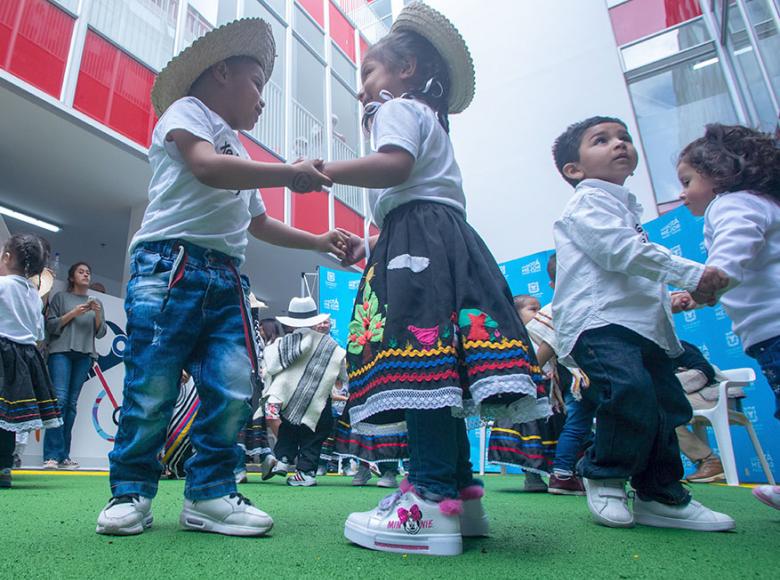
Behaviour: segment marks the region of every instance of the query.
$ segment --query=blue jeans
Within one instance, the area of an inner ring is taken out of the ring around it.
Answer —
[[[774,416],[780,421],[780,335],[764,341],[751,346],[747,351],[748,355],[757,360],[775,396],[776,406]]]
[[[469,442],[464,419],[453,418],[451,408],[427,410],[407,409],[406,414],[410,460],[409,480],[415,487],[422,497],[434,501],[439,501],[446,498],[457,498],[462,488],[481,483],[473,477]]]
[[[93,360],[89,354],[71,351],[66,353],[54,353],[49,355],[48,362],[48,368],[62,416],[63,426],[51,429],[46,429],[44,434],[43,453],[44,460],[54,460],[61,462],[70,458],[71,436],[76,417],[78,399],[84,383],[93,364]]]
[[[573,475],[577,457],[587,440],[592,437],[593,420],[597,409],[591,400],[576,400],[568,387],[564,393],[564,400],[566,408],[566,417],[563,429],[558,439],[553,467],[555,473],[567,475]]]
[[[128,341],[124,356],[126,372],[119,426],[113,451],[109,454],[111,490],[114,496],[134,493],[150,498],[155,496],[162,467],[158,459],[179,390],[181,369],[188,369],[196,383],[201,405],[190,432],[195,453],[185,464],[186,477],[185,496],[192,500],[215,499],[236,491],[234,472],[238,459],[237,437],[250,412],[250,401],[255,375],[249,353],[254,347],[248,308],[248,280],[237,273],[235,260],[219,252],[202,248],[186,242],[166,241],[140,244],[131,257],[131,274],[125,303]]]
[[[675,364],[657,344],[622,326],[610,325],[582,332],[571,353],[578,365],[590,378],[590,387],[583,392],[583,397],[595,407],[597,424],[593,445],[588,450],[578,468],[582,476],[591,479],[630,479],[640,498],[672,505],[685,504],[691,498],[680,482],[684,474],[675,427],[688,423],[692,415],[691,406],[675,373]]]

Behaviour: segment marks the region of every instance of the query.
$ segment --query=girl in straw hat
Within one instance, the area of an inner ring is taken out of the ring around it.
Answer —
[[[398,492],[384,499],[373,511],[350,514],[345,526],[345,536],[357,544],[383,551],[454,555],[462,552],[462,536],[485,535],[489,529],[481,503],[482,485],[473,478],[464,415],[474,413],[507,414],[522,422],[549,415],[549,403],[536,394],[542,378],[527,334],[513,306],[508,286],[487,247],[465,220],[465,199],[460,172],[448,134],[448,114],[462,112],[472,100],[475,85],[473,64],[463,38],[445,17],[421,2],[405,6],[389,34],[370,49],[361,64],[362,88],[358,96],[364,106],[364,126],[370,131],[371,154],[359,160],[327,163],[323,171],[336,182],[371,188],[372,212],[382,234],[366,243],[352,236],[346,263],[362,260],[370,246],[370,256],[359,290],[348,338],[350,396],[349,413],[352,424],[407,421],[411,473]]]
[[[149,157],[152,170],[147,211],[130,247],[131,276],[126,296],[128,342],[124,358],[126,369],[123,406],[114,448],[109,457],[112,498],[99,515],[96,532],[121,536],[141,533],[152,524],[151,502],[157,492],[161,466],[157,459],[177,397],[181,369],[191,371],[202,403],[190,433],[196,453],[188,460],[184,504],[179,521],[185,529],[253,537],[268,532],[274,521],[236,491],[237,435],[249,415],[253,381],[258,378],[248,301],[249,282],[237,272],[244,259],[249,235],[276,245],[344,254],[347,236],[334,230],[318,236],[292,227],[267,216],[258,187],[286,186],[298,192],[317,190],[330,182],[311,160],[291,165],[251,161],[236,132],[252,129],[265,106],[260,93],[272,73],[275,48],[270,26],[259,18],[234,21],[205,34],[167,64],[155,81],[151,97],[159,118],[152,135]]]
[[[62,423],[53,387],[44,362],[36,344],[44,339],[43,305],[37,287],[28,278],[40,275],[49,256],[49,243],[36,235],[17,234],[8,239],[0,251],[0,487],[10,487],[15,439],[15,434],[41,428],[59,427]]]

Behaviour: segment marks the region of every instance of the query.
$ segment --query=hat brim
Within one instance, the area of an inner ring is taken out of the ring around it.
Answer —
[[[54,273],[48,268],[44,268],[40,275],[33,276],[28,279],[33,286],[37,289],[40,298],[44,298],[51,290],[54,284]]]
[[[257,60],[263,71],[265,84],[272,75],[276,54],[275,43],[270,25],[261,18],[244,18],[221,26],[208,32],[168,62],[156,79],[150,96],[157,116],[161,116],[170,105],[188,94],[192,85],[205,70],[219,62],[235,56],[247,56]]]
[[[277,316],[276,318],[282,325],[294,328],[299,328],[316,326],[329,319],[331,315],[328,313],[323,313],[307,318],[293,318],[285,316]]]
[[[447,65],[450,78],[450,90],[448,108],[450,114],[460,113],[467,108],[473,99],[475,91],[475,70],[473,60],[464,39],[452,23],[440,12],[421,2],[414,2],[404,7],[391,28],[391,32],[408,30],[416,33],[430,41],[440,54]]]

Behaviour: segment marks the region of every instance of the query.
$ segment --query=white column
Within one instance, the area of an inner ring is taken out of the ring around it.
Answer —
[[[61,92],[60,99],[67,106],[72,107],[75,95],[76,86],[78,81],[78,76],[88,29],[89,14],[92,2],[92,0],[81,0],[78,12],[78,18],[76,19],[64,75],[64,80]]]

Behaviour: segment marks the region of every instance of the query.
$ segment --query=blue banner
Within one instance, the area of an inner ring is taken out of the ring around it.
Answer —
[[[348,326],[351,319],[354,302],[361,276],[359,273],[320,267],[319,272],[319,307],[320,313],[329,313],[331,317],[331,336],[345,349],[348,333]]]

